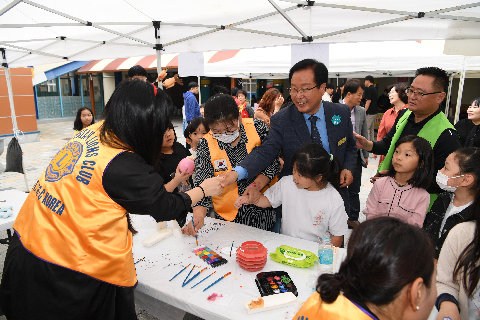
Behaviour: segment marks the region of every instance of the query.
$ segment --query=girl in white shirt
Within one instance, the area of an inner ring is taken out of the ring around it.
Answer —
[[[277,207],[282,205],[282,222],[281,233],[291,236],[313,241],[317,241],[319,237],[331,236],[331,241],[334,246],[340,247],[344,236],[348,230],[346,213],[343,200],[339,194],[340,174],[340,163],[336,157],[327,153],[323,147],[314,143],[304,145],[297,149],[292,159],[293,169],[293,175],[285,176],[261,195],[254,204],[260,207]],[[235,203],[236,208],[248,203],[248,196],[238,197]]]

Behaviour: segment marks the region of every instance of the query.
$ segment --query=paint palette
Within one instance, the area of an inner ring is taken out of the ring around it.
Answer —
[[[193,250],[193,253],[208,264],[210,267],[214,268],[227,263],[228,261],[208,247],[201,247]]]
[[[257,274],[255,281],[261,295],[262,296],[266,296],[271,295],[288,292],[292,292],[295,296],[299,296],[298,295],[297,289],[287,272],[281,271],[274,271],[270,272],[262,272]]]

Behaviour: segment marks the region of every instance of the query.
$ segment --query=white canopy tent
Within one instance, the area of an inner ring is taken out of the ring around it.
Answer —
[[[335,43],[392,40],[457,39],[480,39],[480,3],[469,3],[465,0],[384,1],[364,0],[360,2],[356,0],[336,0],[331,3],[294,0],[245,0],[241,2],[220,0],[186,0],[182,1],[152,0],[137,1],[93,0],[0,0],[0,47],[6,48],[6,62],[2,63],[8,75],[7,67],[28,66],[64,61],[80,61],[157,54],[157,71],[161,69],[161,53],[203,52],[211,50],[221,50],[285,45],[295,43]],[[11,99],[12,115],[14,119],[13,99]]]
[[[469,4],[466,0],[384,1],[365,0],[360,2],[356,0],[337,0],[326,3],[314,1],[286,0],[245,0],[241,2],[210,0],[161,1],[149,0],[142,1],[88,0],[81,1],[65,0],[0,0],[0,46],[7,48],[7,58],[10,66],[26,66],[55,62],[61,60],[75,60],[80,61],[154,54],[156,49],[162,48],[167,53],[193,52],[274,46],[303,42],[327,43],[395,40],[458,39],[480,39],[480,3]]]
[[[412,77],[418,68],[428,66],[437,66],[449,72],[461,72],[465,66],[467,77],[480,77],[480,57],[443,54],[443,40],[425,44],[415,41],[383,41],[380,42],[342,43],[330,44],[329,49],[329,78],[339,77],[343,78],[362,77],[369,75],[376,77]],[[210,64],[209,57],[213,54],[209,52],[204,53],[205,61],[204,68],[206,76],[218,77],[225,76],[237,78],[244,78],[277,79],[288,78],[288,73],[291,66],[291,53],[290,46],[280,46],[275,47],[239,50],[232,58]]]

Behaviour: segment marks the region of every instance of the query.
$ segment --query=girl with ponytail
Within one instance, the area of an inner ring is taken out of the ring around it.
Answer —
[[[339,193],[340,183],[340,164],[338,159],[329,153],[319,144],[311,143],[302,146],[296,150],[292,158],[293,170],[293,175],[285,176],[261,195],[254,204],[260,207],[277,207],[282,205],[282,222],[281,233],[287,235],[312,241],[317,241],[318,237],[331,237],[331,241],[334,246],[341,247],[344,235],[348,232],[347,219],[343,201]],[[235,203],[236,208],[249,203],[248,196],[240,196]]]
[[[354,229],[349,241],[346,257],[336,274],[322,274],[318,279],[316,290],[303,305],[293,319],[332,319],[355,320],[382,320],[386,319],[411,320],[427,320],[431,312],[436,298],[434,252],[433,247],[426,233],[419,228],[402,222],[398,219],[387,217],[381,217],[365,221]]]

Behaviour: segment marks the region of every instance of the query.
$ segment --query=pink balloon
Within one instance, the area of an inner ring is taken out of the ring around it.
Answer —
[[[187,170],[187,174],[189,174],[193,172],[195,167],[194,161],[192,159],[188,158],[183,158],[179,163],[179,169],[182,173],[186,170]]]

